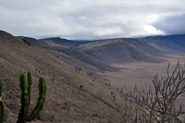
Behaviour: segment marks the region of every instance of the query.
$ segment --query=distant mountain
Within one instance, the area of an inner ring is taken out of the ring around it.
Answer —
[[[102,40],[94,42],[92,42],[80,45],[78,48],[84,52],[93,56],[99,59],[109,63],[120,63],[135,62],[139,61],[152,62],[163,62],[164,60],[160,58],[166,54],[175,54],[184,53],[185,51],[185,34],[181,35],[158,36],[154,36],[142,38],[126,38],[112,39]]]
[[[104,66],[106,66],[102,64],[112,63],[110,64],[118,63],[137,62],[137,61],[154,62],[162,62],[163,60],[159,58],[150,55],[154,55],[152,54],[151,54],[142,49],[142,48],[135,45],[136,43],[133,44],[127,41],[125,41],[121,39],[115,39],[105,40],[97,41],[99,40],[89,42],[87,41],[83,42],[73,41],[68,40],[59,38],[50,38],[42,40],[44,42],[43,43],[48,45],[46,49],[54,51],[55,50],[59,53],[63,52],[61,53],[68,55],[70,50],[70,56],[74,59],[82,61],[84,63],[92,65],[96,67],[98,66],[102,66],[102,67],[102,68],[106,68],[106,70],[114,70],[112,69],[113,68],[109,69],[111,67],[103,67]],[[148,45],[145,45],[144,48],[147,48],[151,50],[152,48]],[[153,48],[153,53],[154,51],[159,54],[159,52],[156,52],[155,48]],[[63,49],[58,52],[59,50],[57,49]],[[87,59],[89,55],[89,60],[86,60]],[[82,54],[80,55],[79,55],[80,52]],[[77,56],[76,53],[78,53],[78,54]],[[100,62],[102,65],[99,64]],[[67,52],[65,51],[68,50]],[[56,51],[55,54],[56,56]]]
[[[80,50],[97,58],[105,62],[113,64],[122,63],[134,62],[138,61],[153,62],[159,62],[163,61],[162,59],[155,57],[154,57],[147,53],[135,46],[123,40],[117,39],[112,39],[108,40],[104,40],[92,43],[81,45],[79,47]]]
[[[92,67],[86,67],[84,68],[93,70],[93,67],[97,68],[104,71],[108,70],[114,70],[109,64],[119,64],[133,62],[163,62],[164,60],[160,58],[166,54],[170,53],[181,53],[185,52],[185,35],[184,34],[180,35],[158,36],[154,36],[142,38],[128,38],[110,39],[91,41],[75,41],[59,38],[59,37],[43,39],[38,41],[36,41],[40,43],[36,46],[44,48],[57,57],[59,57],[65,61],[69,63],[70,61],[74,62],[69,64],[73,64],[77,66],[78,64],[86,66],[94,66]],[[29,42],[34,45],[35,40],[34,42],[28,40],[28,42]],[[102,68],[106,68],[107,69],[102,69]]]

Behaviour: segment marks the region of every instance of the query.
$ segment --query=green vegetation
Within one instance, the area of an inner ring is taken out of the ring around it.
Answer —
[[[7,118],[7,107],[5,102],[2,97],[2,93],[3,87],[1,79],[0,81],[0,123],[5,123]]]
[[[20,79],[21,97],[21,107],[18,118],[17,123],[23,123],[30,122],[36,118],[42,109],[44,105],[46,94],[47,89],[46,82],[45,78],[43,78],[41,77],[39,81],[39,99],[38,97],[37,103],[33,111],[28,115],[28,112],[31,99],[31,88],[32,82],[31,73],[29,72],[25,72],[25,73],[20,75]],[[3,99],[2,98],[2,93],[1,95],[2,89],[2,81],[0,81],[0,123],[2,123],[6,122],[7,116],[7,107]]]

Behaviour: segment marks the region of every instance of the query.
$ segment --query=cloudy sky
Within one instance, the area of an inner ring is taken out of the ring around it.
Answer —
[[[185,0],[0,0],[0,29],[8,32],[14,35],[18,36],[22,35],[36,38],[53,37],[59,36],[64,38],[71,39],[101,39],[105,38],[128,37],[133,37],[153,35],[157,35],[180,34],[185,33]]]

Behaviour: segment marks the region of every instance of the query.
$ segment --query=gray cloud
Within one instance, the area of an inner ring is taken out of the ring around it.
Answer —
[[[157,28],[164,31],[165,33],[170,34],[185,34],[185,14],[181,15],[175,16],[172,16],[164,18],[161,19],[161,20],[154,24],[153,25]]]
[[[58,36],[71,39],[100,39],[104,38],[127,37],[142,36],[164,34],[180,32],[183,30],[177,28],[174,32],[170,32],[165,29],[166,20],[162,18],[167,18],[170,16],[178,17],[176,16],[185,13],[185,7],[184,9],[185,1],[183,0],[154,0],[112,0],[51,0],[30,0],[25,2],[24,0],[0,0],[0,13],[1,17],[0,22],[0,29],[7,31],[15,35],[21,35],[39,38],[55,36]],[[171,19],[167,19],[169,24]],[[178,26],[179,23],[173,23]]]

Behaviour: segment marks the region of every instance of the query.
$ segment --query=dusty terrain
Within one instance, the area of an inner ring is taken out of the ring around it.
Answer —
[[[122,69],[118,72],[107,72],[102,74],[106,79],[106,83],[110,83],[114,88],[121,90],[122,86],[124,90],[125,91],[129,91],[133,92],[134,89],[137,85],[137,89],[141,90],[145,89],[144,90],[148,89],[149,86],[153,87],[152,83],[152,79],[153,81],[155,75],[158,74],[160,78],[161,77],[165,77],[167,74],[167,69],[169,62],[170,64],[170,66],[169,70],[171,74],[175,68],[175,67],[177,64],[177,62],[180,62],[182,68],[185,64],[185,56],[184,54],[180,54],[178,55],[167,55],[164,57],[162,58],[165,58],[166,62],[160,63],[155,63],[139,62],[123,64],[114,64],[115,67],[121,68]],[[181,108],[185,108],[185,94],[183,94],[177,99],[178,104],[182,104],[183,107]],[[182,121],[184,121],[185,115],[183,115],[179,117]]]
[[[184,54],[180,54],[178,55],[167,55],[164,57],[162,58],[165,58],[166,62],[158,63],[139,62],[136,62],[124,64],[114,64],[113,66],[120,68],[121,70],[117,72],[106,72],[102,74],[107,81],[108,79],[108,83],[112,83],[110,84],[115,88],[120,88],[124,86],[128,87],[126,88],[129,89],[133,89],[135,86],[136,84],[139,88],[141,87],[142,89],[152,84],[152,80],[153,80],[155,75],[157,74],[160,76],[166,76],[166,72],[168,64],[169,62],[170,64],[170,70],[173,71],[178,61],[180,62],[181,66],[183,66],[185,62],[185,56]]]

